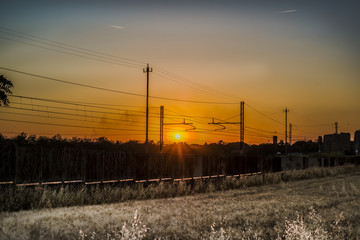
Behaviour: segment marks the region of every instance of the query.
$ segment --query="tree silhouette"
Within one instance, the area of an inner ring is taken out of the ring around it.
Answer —
[[[12,94],[11,90],[9,89],[14,86],[13,85],[11,81],[7,80],[3,75],[0,75],[0,107],[2,103],[4,106],[8,106],[9,104],[9,102],[7,94]]]

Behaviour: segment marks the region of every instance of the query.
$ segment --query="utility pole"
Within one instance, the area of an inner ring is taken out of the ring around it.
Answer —
[[[146,134],[145,149],[147,155],[149,153],[148,142],[148,122],[149,108],[148,104],[149,100],[149,72],[152,72],[152,68],[149,68],[149,64],[147,64],[146,70],[144,67],[143,72],[145,73],[146,71],[147,75],[147,87],[146,104]]]
[[[288,137],[287,128],[287,114],[289,111],[286,107],[284,111],[285,113],[285,146],[287,143],[287,135]]]
[[[287,155],[287,135],[288,137],[287,133],[288,135],[287,130],[287,114],[289,111],[286,107],[284,111],[285,113],[285,151]]]
[[[162,152],[163,146],[163,133],[164,117],[164,106],[160,106],[160,152]]]
[[[291,146],[292,138],[292,125],[290,122],[289,127],[289,143]]]
[[[335,122],[335,133],[338,134],[338,122]]]
[[[241,101],[240,104],[240,149],[243,149],[244,137],[244,101]]]

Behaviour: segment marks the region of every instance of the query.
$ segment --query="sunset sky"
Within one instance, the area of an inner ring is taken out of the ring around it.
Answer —
[[[145,112],[146,76],[143,70],[148,62],[154,71],[150,74],[150,96],[155,97],[150,99],[150,140],[159,141],[159,114],[161,104],[165,107],[165,123],[191,122],[197,129],[190,131],[188,125],[166,125],[164,137],[165,142],[185,141],[191,143],[217,142],[221,140],[228,142],[239,141],[239,125],[226,125],[226,130],[216,130],[219,126],[209,124],[214,117],[216,122],[239,122],[240,101],[245,101],[245,142],[252,144],[271,141],[271,136],[275,135],[284,140],[285,120],[284,108],[289,108],[288,120],[293,126],[293,140],[315,140],[318,136],[335,132],[334,122],[339,122],[339,132],[350,132],[352,139],[354,131],[360,129],[360,30],[360,3],[356,1],[199,1],[183,1],[176,3],[165,1],[13,1],[2,0],[0,11],[0,74],[13,82],[14,86],[9,108],[0,107],[0,133],[11,136],[23,132],[30,134],[51,136],[58,133],[66,137],[96,137],[105,136],[113,140],[145,140]],[[106,89],[114,92],[69,84],[19,73],[15,71]],[[174,134],[180,134],[181,138],[177,141]]]

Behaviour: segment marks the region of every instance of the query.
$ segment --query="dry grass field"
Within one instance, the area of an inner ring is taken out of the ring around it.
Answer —
[[[360,171],[354,171],[348,173],[333,176],[268,184],[223,191],[218,191],[167,198],[140,200],[129,200],[124,202],[108,204],[39,209],[24,211],[0,213],[0,239],[153,239],[360,239]]]

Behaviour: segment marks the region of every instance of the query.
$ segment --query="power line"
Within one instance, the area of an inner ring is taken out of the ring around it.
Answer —
[[[30,114],[14,112],[2,112],[2,114],[8,114],[22,116],[38,117],[45,118],[51,118],[59,120],[65,120],[74,121],[87,122],[103,124],[108,125],[113,125],[111,126],[118,125],[129,126],[129,123],[124,124],[126,123],[112,122],[113,123],[107,122],[103,122],[95,121],[87,119],[79,119],[62,117],[56,116],[56,117],[47,115],[49,116]],[[130,126],[135,127],[145,127],[142,125],[137,125],[133,124]],[[124,121],[127,122],[136,123],[132,121],[131,121]],[[135,122],[137,123],[141,123],[142,122]],[[34,110],[35,111],[39,112],[40,111]],[[108,120],[107,118],[106,120]],[[153,129],[155,129],[154,127]],[[103,121],[103,118],[102,119]]]
[[[127,110],[128,109],[115,108],[113,108],[117,106],[119,107],[123,107],[140,108],[144,108],[144,106],[124,105],[109,104],[95,103],[85,102],[77,101],[63,100],[53,99],[34,97],[24,96],[20,95],[16,95],[13,94],[8,96],[9,97],[14,97],[22,99],[28,99],[42,101],[57,103],[62,104],[66,104],[80,106],[90,107],[102,109],[117,110],[131,111],[135,112],[139,112],[141,111]],[[111,107],[101,107],[103,106],[113,106]],[[148,107],[151,108],[159,108],[157,107]]]
[[[199,116],[184,114],[182,114],[172,110],[167,109],[165,110],[174,114],[165,114],[168,116],[174,116],[185,117],[190,119],[203,118],[207,119],[211,119],[213,117],[205,116]],[[206,122],[201,122],[206,124],[208,123]]]
[[[294,114],[299,116],[306,120],[311,122],[315,122],[319,125],[323,125],[326,123],[319,123],[317,120],[311,119],[301,114],[300,114],[297,112],[293,110],[292,109],[292,113],[294,113]]]
[[[295,126],[293,126],[293,130],[296,131],[302,132],[307,134],[311,134],[314,135],[314,133],[306,131],[301,130],[297,128],[299,126],[297,125]]]
[[[256,112],[271,120],[281,125],[282,125],[284,124],[276,120],[261,112],[257,110],[251,106],[247,104],[248,108],[249,107]]]
[[[205,89],[210,92],[212,92],[218,95],[220,95],[224,97],[229,98],[229,95],[217,89],[212,88],[206,85],[201,84],[190,80],[176,74],[174,74],[160,67],[156,66],[153,66],[159,71],[167,75],[177,79],[183,82],[196,86],[200,88]],[[231,99],[235,99],[238,100],[238,97],[232,96],[230,96]]]
[[[98,111],[82,109],[72,108],[60,107],[45,105],[33,104],[18,102],[12,102],[12,104],[30,106],[41,107],[57,109],[73,111],[82,112],[99,113],[103,114],[116,115],[121,115],[138,117],[142,117],[142,115],[131,114],[127,113],[123,113],[117,112],[119,113],[113,112]],[[120,110],[123,111],[127,111],[125,110]]]
[[[108,89],[100,87],[93,86],[84,84],[77,83],[59,79],[39,75],[25,72],[17,70],[7,68],[3,67],[0,66],[0,70],[1,69],[9,71],[14,72],[21,74],[30,76],[44,79],[57,82],[73,85],[83,87],[99,90],[100,90],[117,93],[124,94],[128,95],[141,97],[145,97],[145,95],[141,94],[132,93],[123,91]]]
[[[58,134],[63,135],[80,136],[104,136],[104,134],[90,133],[46,133],[30,132],[26,132],[26,134],[40,135],[54,135]],[[106,136],[117,136],[138,135],[142,135],[144,134],[132,133],[119,133],[115,134],[111,133],[107,133]],[[15,132],[7,131],[6,132],[2,132],[2,133],[9,134],[19,134],[19,132]]]
[[[142,122],[137,121],[121,120],[119,119],[102,117],[94,116],[83,115],[71,113],[61,112],[52,111],[44,110],[29,108],[22,108],[10,106],[8,106],[7,108],[19,110],[31,111],[47,113],[48,114],[55,114],[72,116],[79,117],[91,118],[95,118],[103,120],[108,120],[119,121],[135,123],[144,123]],[[6,107],[1,106],[3,108],[4,108]],[[156,123],[155,125],[157,125]]]
[[[97,52],[91,50],[87,50],[77,47],[62,43],[46,39],[33,36],[29,37],[29,35],[11,30],[5,30],[0,26],[0,33],[6,34],[18,38],[28,40],[39,43],[44,44],[51,47],[48,47],[41,45],[37,45],[30,43],[17,40],[5,37],[0,37],[7,40],[8,40],[17,42],[41,48],[48,50],[59,52],[76,56],[94,60],[115,64],[122,65],[130,67],[135,67],[137,68],[141,66],[141,64],[129,59],[125,60],[119,57],[110,57],[105,54]],[[56,47],[59,49],[50,48],[52,47]],[[82,54],[84,55],[79,55],[78,53]],[[58,50],[63,49],[65,50]]]
[[[20,38],[25,39],[36,42],[67,50],[65,51],[37,45],[33,44],[12,39],[6,38],[7,40],[19,42],[25,44],[31,45],[37,47],[44,48],[48,50],[60,52],[86,58],[109,63],[118,64],[118,62],[113,62],[115,58],[117,61],[121,61],[121,65],[123,65],[136,68],[140,67],[145,63],[140,61],[124,58],[87,49],[78,47],[68,44],[62,43],[58,41],[55,41],[16,31],[6,28],[0,26],[0,32]],[[237,99],[237,97],[228,97],[228,94],[222,92],[216,89],[210,87],[187,79],[176,74],[170,72],[159,67],[155,67],[161,72],[166,75],[171,76],[169,77],[156,73],[160,76],[169,80],[184,84],[197,90],[203,91],[208,93],[213,94],[231,99]],[[91,57],[81,55],[72,53],[67,51],[70,51],[91,56]],[[105,61],[100,59],[99,58],[105,59]],[[131,64],[131,66],[128,65]]]
[[[80,128],[95,129],[109,130],[124,131],[142,131],[144,130],[134,129],[122,129],[116,128],[98,127],[87,126],[77,125],[64,124],[50,123],[41,122],[27,121],[18,120],[6,119],[0,118],[0,121],[16,122],[21,123],[25,123],[41,125],[57,126],[68,127]]]
[[[127,110],[119,109],[118,112],[99,111],[86,109],[86,105],[84,109],[74,108],[62,107],[46,105],[35,104],[31,103],[15,102],[10,102],[13,104],[18,105],[33,106],[37,107],[50,108],[64,110],[80,112],[85,112],[102,114],[115,115],[131,116],[136,117],[141,117],[144,115],[135,114],[131,114],[127,112],[143,113],[145,112]],[[150,113],[152,118],[157,118],[159,114],[155,113]],[[123,113],[119,112],[121,111],[125,112]]]
[[[269,136],[255,132],[254,132],[250,130],[245,130],[248,132],[255,134],[257,136],[261,136],[266,138],[270,138],[273,136]]]
[[[225,121],[229,120],[236,117],[240,116],[240,114],[236,114],[236,115],[230,117],[224,120]],[[217,119],[220,120],[222,119]]]
[[[0,26],[0,31],[1,33],[21,38],[55,47],[64,49],[70,51],[92,56],[97,58],[93,60],[101,61],[101,59],[105,59],[104,63],[105,62],[116,64],[123,63],[119,65],[127,66],[135,68],[140,68],[145,62],[128,58],[121,57],[114,55],[88,49],[72,45],[58,41],[56,41],[45,38],[14,30]],[[215,95],[221,96],[230,99],[234,99],[238,100],[238,96],[231,96],[227,93],[200,83],[193,81],[176,74],[170,72],[161,67],[155,66],[159,72],[170,77],[155,73],[161,76],[170,80],[180,83],[180,82],[188,86],[196,89],[202,91]],[[38,47],[42,47],[51,50],[60,51],[63,53],[72,54],[74,53],[65,52],[57,49],[53,49],[46,47],[18,41],[13,39],[8,39],[6,40],[16,41],[21,43],[28,44]],[[232,104],[230,103],[213,103],[216,104]],[[78,56],[93,59],[85,56],[79,55],[75,55]],[[197,102],[208,103],[210,102],[198,101]]]
[[[47,47],[34,44],[21,41],[1,36],[0,37],[0,38],[24,44],[40,48],[56,52],[67,54],[75,56],[80,57],[87,59],[94,60],[102,62],[114,64],[118,65],[125,66],[133,68],[138,68],[138,66],[134,66],[126,64],[110,61],[106,60],[102,60],[97,58],[86,56],[80,55],[78,54],[65,51],[56,49],[54,49]]]
[[[65,43],[44,38],[21,32],[9,29],[10,28],[1,27],[0,25],[0,29],[2,29],[6,31],[16,33],[21,35],[28,36],[32,38],[36,38],[39,39],[60,45],[66,46],[71,48],[78,49],[82,51],[89,52],[93,53],[110,57],[117,59],[122,59],[120,60],[136,63],[140,65],[138,66],[141,66],[146,63],[144,62],[132,59],[126,58],[121,57],[113,55],[100,52],[84,48],[75,46]]]
[[[224,95],[222,94],[215,93],[212,91],[210,91],[203,87],[198,86],[191,84],[188,83],[183,81],[177,80],[175,80],[176,78],[167,77],[161,74],[155,72],[154,74],[159,76],[161,77],[177,83],[180,84],[182,84],[188,87],[192,88],[196,90],[201,91],[214,96],[214,95],[217,96],[224,97]]]
[[[275,131],[269,131],[255,128],[246,126],[245,128],[250,128],[248,129],[256,130],[262,132],[273,134],[280,135],[284,135],[284,133],[278,133]]]
[[[177,115],[173,115],[167,114],[167,116],[164,118],[177,121],[178,119],[182,119],[180,120],[185,119],[190,120],[196,123],[203,124],[207,124],[207,122],[197,120],[193,118],[188,117],[184,115],[185,116]],[[170,116],[176,116],[174,117],[167,117],[168,115]]]
[[[146,95],[128,92],[117,90],[110,89],[83,84],[68,81],[39,75],[25,72],[8,68],[2,67],[0,65],[0,69],[18,73],[21,74],[53,81],[72,85],[89,88],[99,90],[123,94],[140,97],[146,97]],[[239,103],[229,102],[217,102],[205,101],[191,100],[179,99],[163,97],[151,96],[148,97],[150,98],[164,100],[168,101],[185,102],[191,103],[206,104],[213,104],[228,105],[232,105],[237,104]]]

